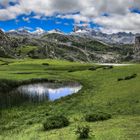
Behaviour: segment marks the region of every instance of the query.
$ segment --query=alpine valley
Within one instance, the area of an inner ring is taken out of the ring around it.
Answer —
[[[75,26],[74,26],[73,30],[74,31],[68,34],[64,33],[59,30],[55,29],[50,31],[46,31],[40,28],[33,32],[31,32],[24,28],[22,28],[15,30],[11,30],[7,32],[2,32],[4,31],[0,30],[0,57],[21,58],[45,58],[58,59],[62,59],[70,61],[89,62],[97,62],[108,63],[112,62],[116,63],[130,61],[138,61],[140,60],[135,58],[134,50],[135,38],[139,34],[135,34],[122,32],[111,34],[106,34],[94,29]]]

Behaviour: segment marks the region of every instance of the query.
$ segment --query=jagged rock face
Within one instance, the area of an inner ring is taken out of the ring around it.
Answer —
[[[0,45],[6,45],[8,43],[8,39],[6,35],[5,35],[3,31],[0,30]]]
[[[140,52],[140,36],[137,36],[135,39],[135,44],[134,51],[135,53]]]
[[[136,36],[135,39],[134,52],[134,61],[139,62],[140,62],[140,36]]]
[[[75,25],[73,28],[73,32],[76,32],[80,30],[87,30],[88,29],[88,25],[82,26]]]
[[[11,53],[11,49],[12,43],[9,37],[1,30],[0,31],[0,57],[6,57],[10,55]]]
[[[106,63],[113,62],[118,62],[122,60],[124,60],[125,55],[129,53],[126,52],[130,52],[130,48],[126,49],[121,49],[117,47],[115,48],[107,44],[92,38],[78,36],[72,35],[67,35],[59,33],[53,32],[54,33],[43,34],[45,35],[39,37],[19,36],[20,35],[15,36],[5,33],[0,30],[0,57],[5,57],[22,58],[26,57],[37,58],[54,58],[63,59],[71,61],[77,61],[94,62],[92,61],[99,62],[108,62]],[[121,52],[125,51],[125,54]]]

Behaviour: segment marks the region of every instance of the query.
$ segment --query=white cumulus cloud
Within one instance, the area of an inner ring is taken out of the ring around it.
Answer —
[[[140,23],[139,18],[140,20],[140,14],[132,13],[130,11],[131,8],[135,8],[140,9],[140,0],[0,0],[0,5],[4,6],[5,8],[0,9],[0,20],[3,21],[12,19],[16,19],[20,14],[30,15],[31,12],[33,12],[37,15],[32,18],[42,18],[46,16],[52,16],[56,15],[61,18],[63,18],[74,19],[77,24],[81,21],[87,22],[94,22],[98,24],[102,27],[102,31],[107,32],[114,32],[123,31],[130,32],[128,31],[135,32],[140,32]],[[16,2],[16,4],[12,6],[8,4],[10,3],[9,2]],[[103,14],[108,14],[109,16],[104,17]]]

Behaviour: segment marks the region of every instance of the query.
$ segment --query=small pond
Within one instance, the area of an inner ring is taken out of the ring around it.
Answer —
[[[54,82],[55,83],[48,82],[46,83],[40,83],[24,85],[20,86],[12,91],[8,93],[3,94],[3,98],[2,102],[4,103],[0,103],[1,105],[6,107],[7,106],[11,106],[18,105],[25,102],[32,102],[34,103],[44,101],[44,100],[53,101],[62,97],[64,97],[78,92],[82,87],[79,83],[73,82],[60,83]]]

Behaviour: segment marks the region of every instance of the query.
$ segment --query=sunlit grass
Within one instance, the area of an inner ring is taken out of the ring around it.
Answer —
[[[134,140],[138,140],[140,136],[139,130],[140,128],[140,93],[140,64],[135,65],[116,67],[112,69],[103,69],[101,68],[94,71],[87,70],[95,64],[90,64],[74,63],[65,61],[44,59],[34,60],[30,59],[20,60],[5,59],[5,61],[13,62],[8,65],[0,65],[0,78],[3,79],[23,80],[35,78],[43,78],[65,80],[74,80],[79,82],[83,85],[83,89],[77,94],[66,97],[54,102],[47,102],[34,105],[32,104],[25,104],[19,107],[15,107],[10,109],[6,109],[1,111],[0,126],[0,139],[9,140],[29,140],[33,139],[46,140],[58,140],[62,139],[67,140],[75,140],[78,136],[74,133],[78,125],[89,125],[92,131],[91,134],[91,139],[102,140],[122,140],[127,139]],[[57,129],[46,132],[42,131],[43,127],[42,124],[47,116],[60,115],[62,114],[68,117],[70,121],[70,125],[68,127],[57,130]],[[110,120],[88,123],[83,118],[86,113],[91,113],[96,111],[101,111],[110,113],[112,116]],[[137,77],[133,79],[124,81],[118,81],[118,78],[125,77],[136,73]],[[29,72],[32,74],[17,74],[21,72]],[[42,65],[44,63],[48,63],[48,66]],[[75,72],[68,72],[72,70]]]

